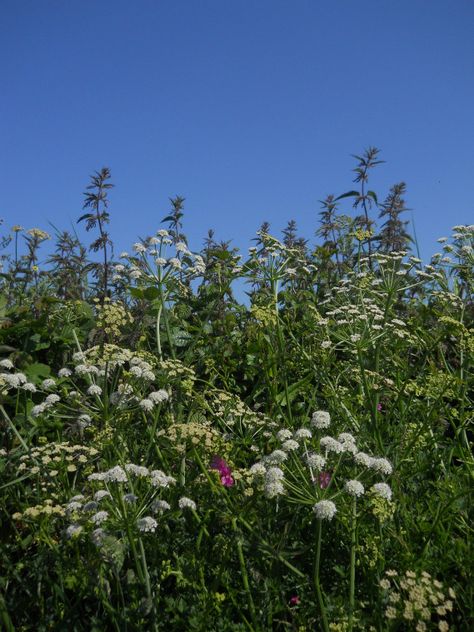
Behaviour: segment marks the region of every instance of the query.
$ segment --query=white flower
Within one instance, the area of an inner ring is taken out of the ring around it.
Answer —
[[[351,343],[352,342],[354,343],[360,341],[361,337],[360,334],[354,334],[350,336]]]
[[[117,465],[110,469],[105,473],[105,480],[111,482],[127,482],[127,476],[125,472],[122,467]]]
[[[344,487],[346,492],[351,495],[355,497],[358,497],[364,494],[364,486],[359,481],[355,480],[350,480],[346,482]]]
[[[308,453],[306,456],[306,462],[308,466],[317,470],[323,470],[326,464],[326,460],[323,456],[316,453]]]
[[[299,446],[298,442],[292,439],[287,439],[289,440],[284,441],[282,445],[282,449],[286,451],[291,451],[296,450],[300,447]]]
[[[124,251],[120,253],[119,258],[127,258],[129,256],[128,252]]]
[[[181,497],[178,502],[179,509],[183,509],[187,508],[192,510],[196,510],[196,503],[192,500],[186,497]]]
[[[138,497],[134,494],[133,493],[129,493],[124,495],[123,496],[123,500],[128,504],[133,504],[137,501]]]
[[[70,369],[66,368],[61,368],[58,373],[58,377],[62,378],[71,376],[72,375],[72,371]]]
[[[337,510],[335,505],[332,501],[326,500],[322,500],[317,503],[313,506],[313,510],[318,520],[332,520]]]
[[[14,367],[13,363],[8,359],[4,359],[0,361],[0,367],[7,369],[13,369]]]
[[[257,462],[250,467],[249,472],[252,476],[264,476],[266,472],[266,469],[264,464],[260,462]],[[285,456],[286,458],[286,455],[284,452]]]
[[[387,459],[383,458],[374,458],[369,466],[372,469],[382,474],[389,475],[392,473],[393,469],[392,465]]]
[[[46,407],[44,403],[42,404],[36,405],[31,409],[31,413],[32,417],[36,417],[43,413],[46,409]]]
[[[50,394],[45,398],[45,402],[43,402],[49,406],[53,405],[59,402],[60,401],[60,397],[56,394]]]
[[[71,512],[77,511],[82,508],[82,503],[76,501],[72,501],[70,502],[69,502],[66,508],[66,511],[69,513],[73,513]]]
[[[125,470],[129,473],[133,474],[134,476],[141,477],[146,477],[150,475],[149,469],[143,466],[139,466],[132,463],[130,463],[125,465]]]
[[[159,235],[161,237],[166,237],[170,234],[169,233],[168,231],[164,229],[161,229],[157,231],[157,235]]]
[[[330,340],[326,340],[321,343],[321,348],[323,349],[327,349],[331,347],[332,345],[331,341]]]
[[[157,257],[155,260],[156,265],[162,267],[160,266],[165,266],[167,262],[165,258],[161,257]]]
[[[298,440],[305,439],[311,439],[312,435],[311,431],[305,428],[302,428],[297,430],[294,434],[294,439]]]
[[[284,487],[281,481],[275,480],[270,480],[265,482],[265,496],[268,498],[273,498],[284,493]]]
[[[177,269],[181,269],[182,265],[180,260],[176,258],[170,258],[169,261],[170,265]]]
[[[106,536],[106,532],[101,528],[97,528],[92,532],[91,537],[92,541],[95,545],[99,547],[102,543],[105,536]]]
[[[329,427],[331,419],[329,413],[325,411],[317,411],[313,413],[311,421],[311,425],[318,429],[323,429]]]
[[[91,521],[95,524],[100,524],[106,520],[108,519],[109,513],[106,511],[99,511],[91,517]]]
[[[149,240],[149,244],[152,245],[156,245],[160,243],[160,239],[159,239],[156,237],[151,237]]]
[[[142,532],[149,532],[154,533],[158,525],[157,521],[153,517],[147,516],[137,520],[137,525],[138,529]]]
[[[186,244],[183,242],[178,242],[175,247],[177,252],[187,253],[188,252],[188,248]]]
[[[155,487],[165,487],[163,488],[169,487],[170,484],[176,484],[176,479],[171,476],[167,476],[163,471],[159,470],[154,470],[150,472],[150,480],[151,484]]]
[[[161,513],[171,508],[169,503],[164,500],[157,499],[152,502],[151,506],[151,510],[155,513]]]
[[[105,497],[111,498],[111,495],[108,491],[104,490],[98,490],[94,495],[94,500],[98,502],[100,502],[103,498],[107,498]]]
[[[141,271],[137,269],[135,269],[130,272],[130,278],[133,279],[138,279],[141,275]]]
[[[287,453],[284,450],[275,450],[264,458],[265,462],[271,464],[277,465],[285,461],[288,457]],[[259,473],[265,473],[266,470],[262,464],[257,463],[252,466],[251,470],[256,466],[262,465],[264,471]]]
[[[28,383],[23,384],[21,388],[26,391],[28,391],[34,393],[37,391],[36,386],[32,383],[26,382]]]
[[[81,525],[73,524],[68,526],[65,532],[66,537],[69,539],[76,537],[81,533],[83,529]]]
[[[146,253],[146,247],[141,243],[136,243],[133,245],[133,249],[136,253],[140,254],[141,253]]]
[[[151,412],[154,408],[154,404],[152,400],[150,399],[144,399],[139,402],[139,406],[145,411],[147,412]]]
[[[100,396],[102,393],[102,389],[100,386],[93,384],[87,390],[87,394],[95,396]]]
[[[374,459],[373,457],[363,452],[359,452],[354,455],[354,460],[356,464],[365,466],[366,467],[370,468]]]
[[[48,378],[49,379],[45,379],[42,383],[42,388],[46,390],[52,388],[54,388],[56,384],[54,379]]]
[[[321,437],[320,443],[321,447],[325,449],[327,453],[330,452],[340,453],[344,451],[344,446],[334,438],[329,436]]]
[[[371,491],[372,491],[377,495],[387,500],[391,500],[392,496],[392,491],[390,487],[390,486],[385,483],[376,483],[371,487]]]
[[[278,440],[281,441],[285,441],[286,439],[290,439],[292,436],[292,432],[287,429],[283,429],[279,431],[278,430],[277,436],[276,434]]]
[[[156,404],[160,403],[169,399],[169,395],[167,391],[163,389],[160,389],[160,390],[152,392],[148,395],[148,399],[152,401],[152,402]]]

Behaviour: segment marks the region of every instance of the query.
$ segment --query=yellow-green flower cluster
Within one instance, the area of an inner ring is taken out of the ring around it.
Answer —
[[[23,513],[17,512],[12,515],[12,520],[21,521],[27,519],[33,519],[45,516],[65,516],[65,511],[63,507],[59,505],[55,505],[51,499],[46,499],[43,505],[39,504],[34,506],[28,507]]]
[[[118,339],[122,334],[122,329],[133,322],[133,318],[124,305],[120,301],[112,302],[109,298],[105,298],[103,304],[99,304],[99,299],[94,299],[96,303],[96,307],[97,321],[96,319],[97,328],[105,333],[110,339]]]
[[[407,570],[403,576],[399,576],[395,570],[388,570],[379,584],[384,593],[385,607],[385,617],[389,620],[402,622],[406,629],[413,629],[417,632],[423,632],[434,627],[442,632],[449,630],[449,625],[445,617],[454,609],[455,591],[450,587],[445,591],[443,584],[424,571],[420,574]]]
[[[71,445],[67,442],[60,443],[51,443],[38,447],[34,448],[31,452],[20,457],[20,463],[17,469],[17,474],[20,475],[28,474],[33,475],[41,475],[45,486],[60,473],[67,472],[71,473],[76,472],[78,468],[90,462],[98,454],[98,450],[92,447],[80,445]]]

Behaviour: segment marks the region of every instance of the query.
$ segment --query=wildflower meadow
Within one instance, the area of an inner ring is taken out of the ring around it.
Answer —
[[[71,230],[3,225],[1,229],[0,362],[0,628],[6,631],[295,631],[417,631],[473,630],[473,485],[474,225],[457,225],[450,236],[440,236],[437,254],[423,263],[405,213],[406,185],[401,181],[385,193],[370,190],[371,170],[381,168],[378,149],[369,148],[356,159],[352,189],[326,198],[315,212],[314,235],[300,236],[294,221],[276,235],[266,223],[259,229],[248,252],[241,253],[209,231],[199,252],[192,250],[185,233],[186,201],[174,196],[162,222],[122,254],[113,245],[112,173],[103,167],[87,181],[78,225],[85,229],[86,244]]]

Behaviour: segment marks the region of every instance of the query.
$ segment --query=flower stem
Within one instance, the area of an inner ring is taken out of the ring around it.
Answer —
[[[320,566],[321,554],[322,532],[322,520],[317,520],[317,535],[316,552],[314,568],[314,584],[320,609],[324,632],[329,632],[329,627],[320,581]]]

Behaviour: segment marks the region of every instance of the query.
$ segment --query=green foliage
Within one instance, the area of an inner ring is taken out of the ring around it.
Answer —
[[[384,199],[367,187],[371,169],[379,165],[378,150],[370,148],[358,159],[355,181],[361,190],[326,197],[320,217],[319,245],[298,236],[295,222],[288,222],[280,242],[264,224],[246,258],[209,232],[201,253],[192,252],[183,233],[183,197],[174,197],[166,228],[134,244],[132,252],[113,262],[107,232],[109,171],[96,172],[86,193],[87,228],[100,228],[96,247],[105,256],[101,264],[89,260],[77,237],[56,231],[57,248],[43,267],[38,250],[49,236],[38,228],[25,231],[18,226],[0,243],[4,247],[0,315],[0,556],[0,622],[4,630],[219,630],[471,630],[474,622],[472,532],[474,303],[474,226],[456,226],[451,240],[440,239],[442,251],[426,266],[408,252],[409,234],[400,214],[405,211],[405,184],[395,185]],[[234,296],[235,280],[247,282],[249,301],[241,305]],[[370,213],[376,209],[384,222],[378,232]],[[362,213],[354,218],[347,202]]]

